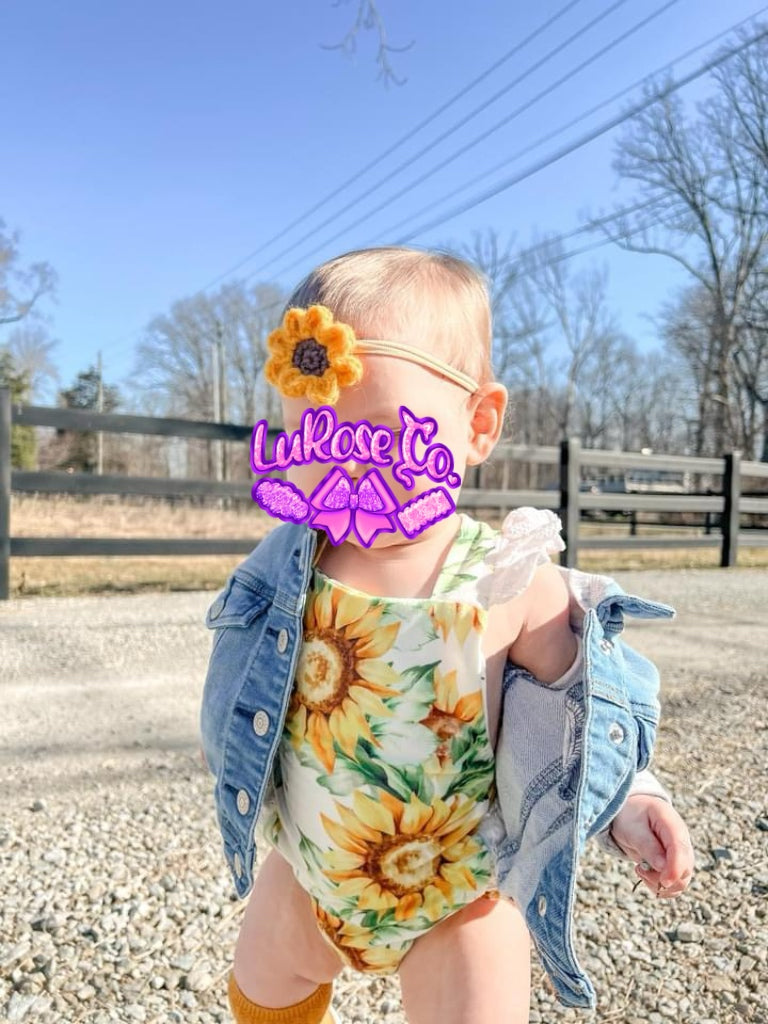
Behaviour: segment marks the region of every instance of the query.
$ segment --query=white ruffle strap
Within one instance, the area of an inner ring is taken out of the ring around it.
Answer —
[[[523,592],[529,584],[537,568],[550,561],[549,555],[564,550],[565,545],[560,535],[561,527],[560,519],[552,511],[523,507],[511,511],[506,517],[494,546],[485,559],[484,564],[488,571],[480,575],[474,582],[475,597],[485,607],[505,602]]]

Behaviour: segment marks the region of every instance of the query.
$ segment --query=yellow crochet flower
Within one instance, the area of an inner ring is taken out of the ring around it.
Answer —
[[[265,365],[265,378],[287,397],[307,397],[311,403],[336,405],[340,388],[355,384],[361,379],[363,370],[360,360],[352,354],[356,336],[350,326],[335,321],[329,309],[320,305],[313,305],[307,309],[291,308],[286,312],[281,327],[271,333],[267,341],[270,356]]]

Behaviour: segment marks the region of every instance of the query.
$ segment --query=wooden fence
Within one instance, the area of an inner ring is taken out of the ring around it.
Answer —
[[[566,548],[561,557],[563,565],[577,566],[579,550],[587,548],[645,548],[720,547],[720,565],[736,566],[739,544],[768,545],[768,530],[742,530],[742,515],[768,515],[768,496],[742,496],[741,478],[768,479],[768,463],[744,462],[736,451],[718,459],[651,455],[582,448],[577,438],[555,447],[532,447],[504,444],[497,447],[494,460],[558,467],[559,485],[549,490],[489,489],[485,484],[486,466],[469,471],[458,501],[460,509],[507,509],[525,505],[556,510],[561,517]],[[78,431],[153,435],[248,443],[253,426],[126,415],[102,414],[57,408],[12,405],[8,388],[0,388],[0,601],[9,598],[10,557],[71,556],[116,556],[241,554],[253,549],[254,539],[25,537],[10,535],[10,493],[106,494],[175,497],[187,496],[250,499],[252,484],[193,479],[180,479],[11,469],[11,425],[35,426]],[[581,515],[598,511],[630,513],[697,513],[719,521],[719,532],[693,536],[579,536]],[[720,492],[704,494],[682,493],[608,494],[582,491],[582,470],[589,467],[691,474],[721,478]]]

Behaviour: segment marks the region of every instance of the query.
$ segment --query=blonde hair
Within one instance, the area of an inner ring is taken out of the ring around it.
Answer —
[[[380,247],[349,252],[326,262],[314,270],[299,284],[286,305],[307,308],[316,303],[328,307],[336,319],[349,324],[359,338],[379,338],[406,343],[438,355],[451,365],[483,384],[494,380],[491,358],[492,327],[489,294],[483,275],[467,262],[446,252],[417,250],[403,247]]]

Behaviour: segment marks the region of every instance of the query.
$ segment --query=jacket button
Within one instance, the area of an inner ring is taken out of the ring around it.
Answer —
[[[233,865],[235,873],[238,879],[242,878],[243,872],[243,867],[241,858],[238,852],[235,852],[233,860]]]
[[[612,641],[606,638],[600,641],[600,645],[601,650],[605,653],[610,653],[613,649],[614,645]]]
[[[210,619],[216,619],[221,613],[225,604],[224,598],[220,595],[209,608],[209,615]]]
[[[539,896],[537,904],[537,909],[539,916],[544,917],[546,913],[547,907],[547,902],[546,898],[543,894]]]
[[[279,653],[284,653],[287,647],[289,636],[287,630],[283,628],[279,631],[277,639],[277,649]]]
[[[250,806],[250,799],[246,790],[240,789],[237,794],[236,801],[236,805],[238,810],[241,815],[247,814]]]
[[[259,710],[253,717],[253,730],[257,736],[264,736],[268,732],[270,723],[268,714],[263,710]]]
[[[615,744],[619,744],[625,739],[625,731],[618,723],[614,722],[609,729],[609,739]]]

